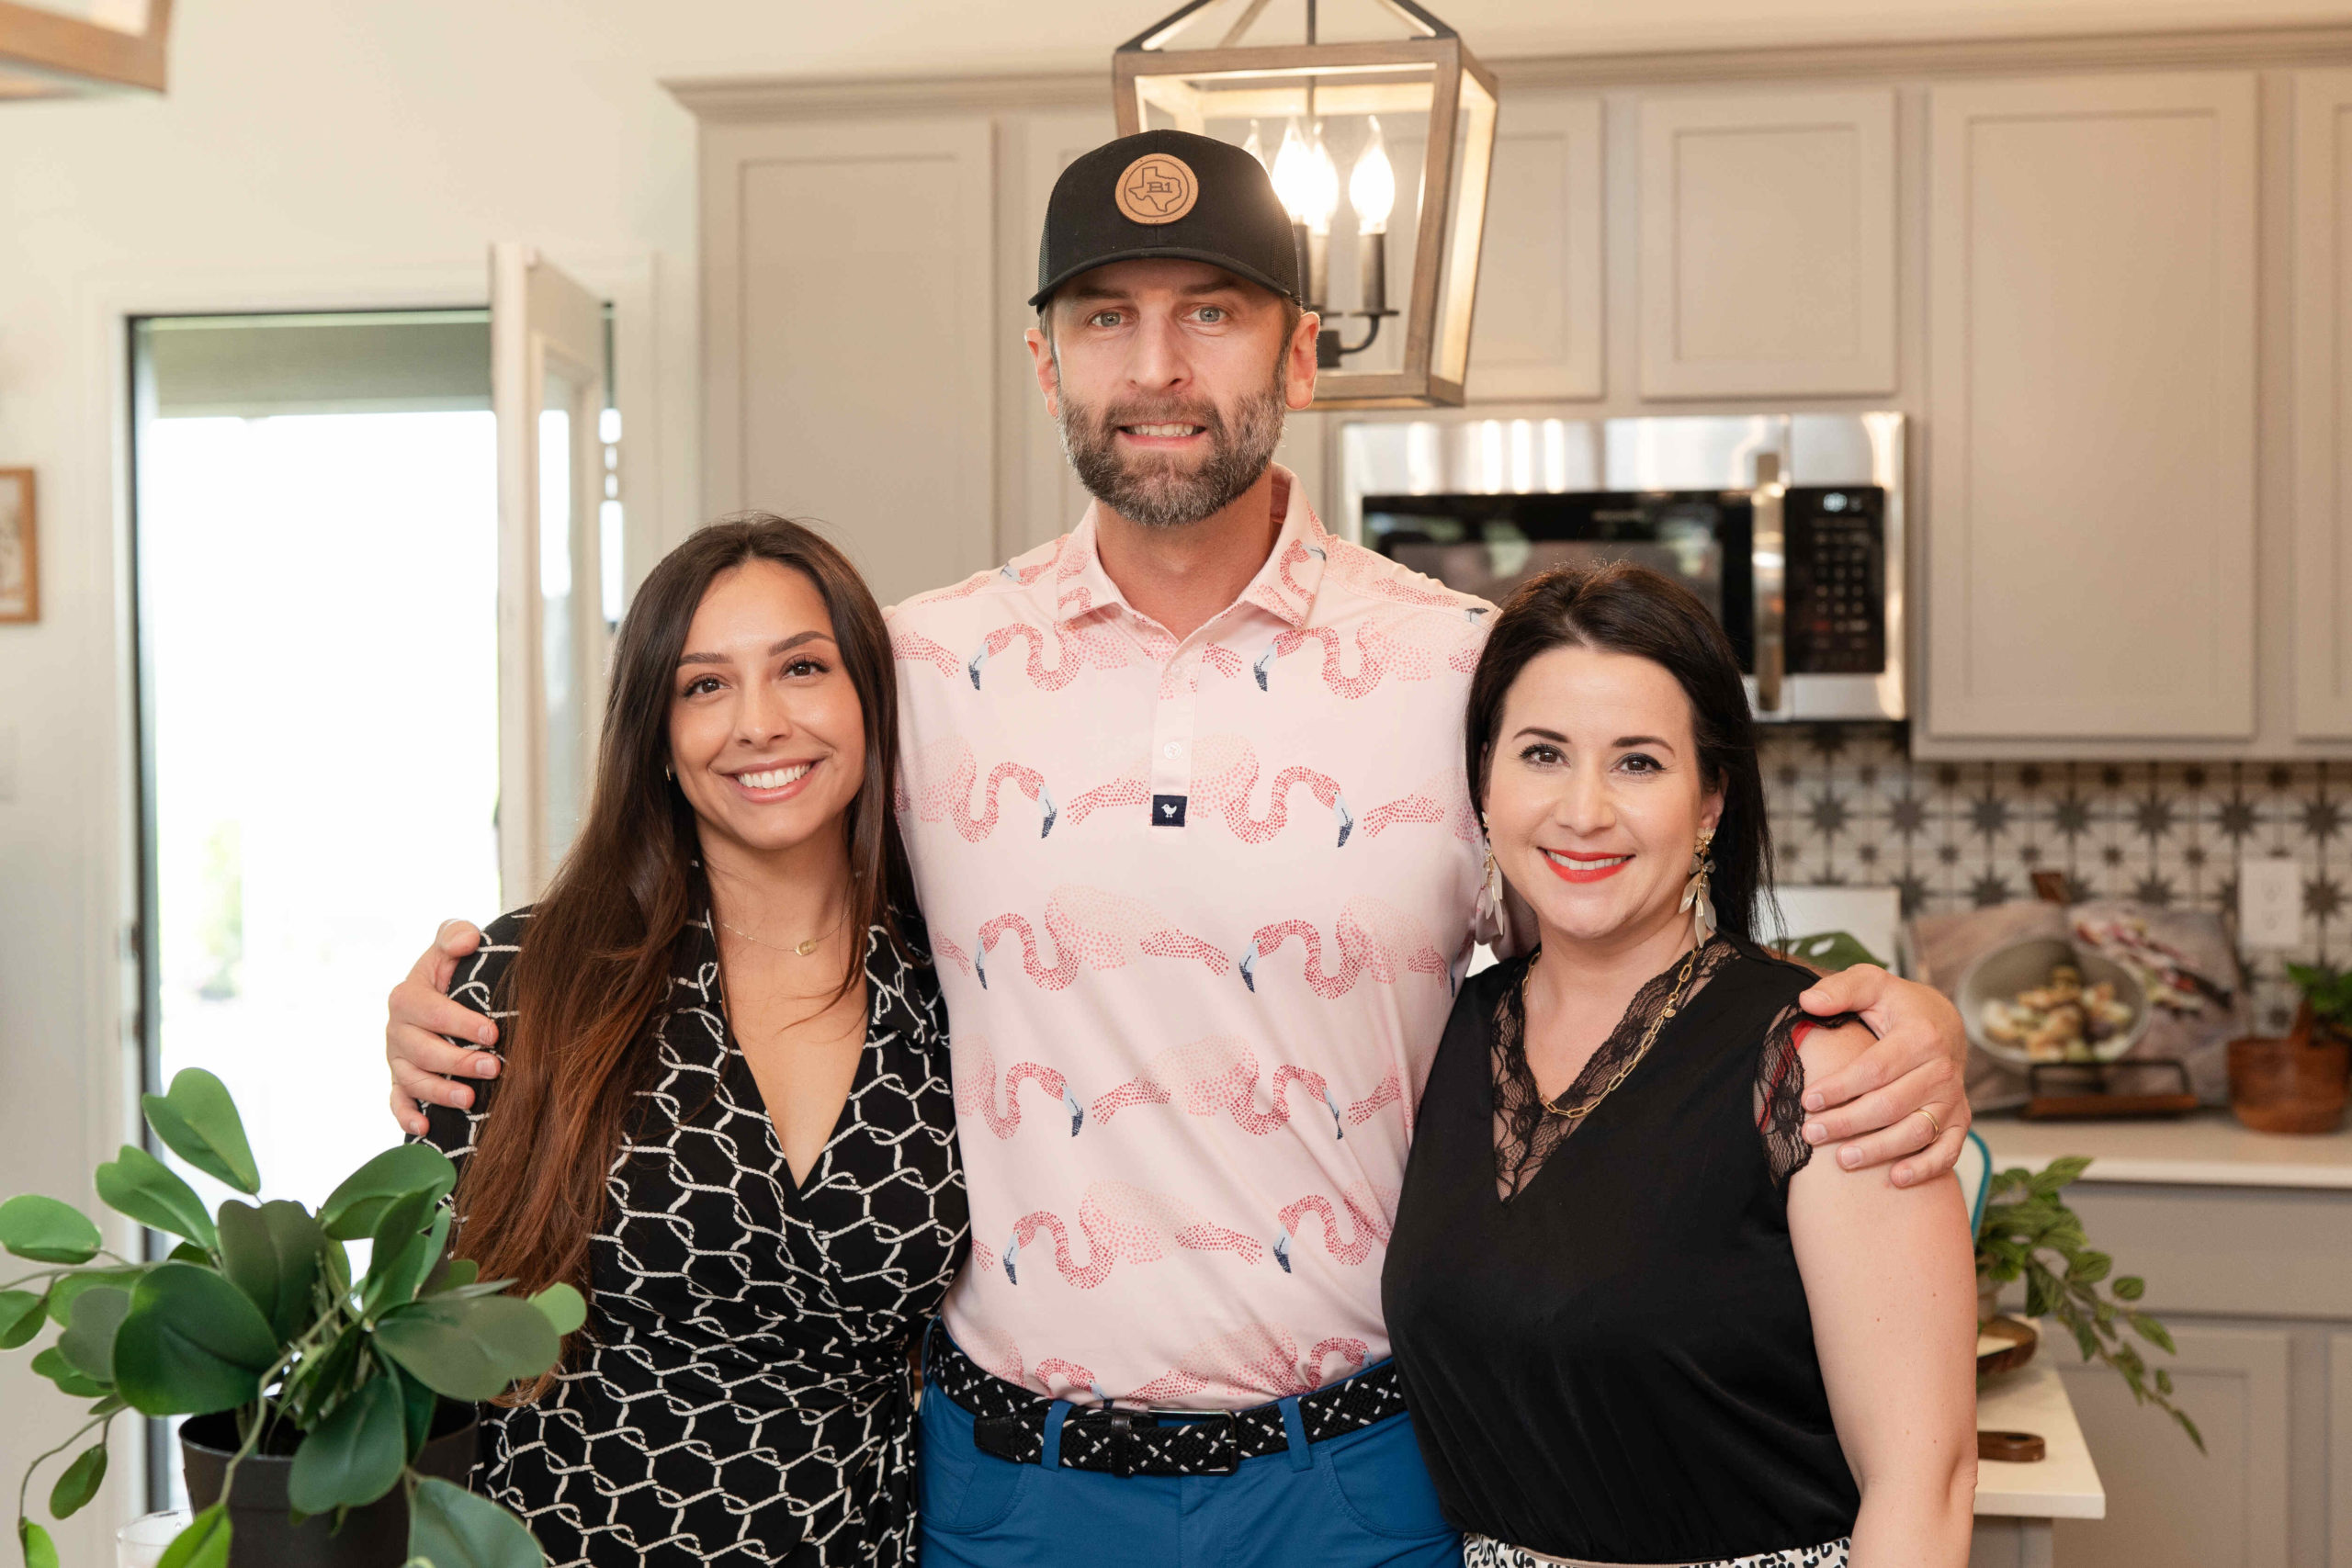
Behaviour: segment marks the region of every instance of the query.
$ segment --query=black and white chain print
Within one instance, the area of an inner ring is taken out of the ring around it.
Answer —
[[[1851,1541],[1844,1538],[1817,1546],[1789,1549],[1692,1565],[1689,1568],[1848,1568]],[[1465,1568],[1610,1568],[1606,1566],[1543,1555],[1484,1536],[1470,1533],[1464,1538],[1463,1561]]]
[[[592,1242],[592,1314],[549,1392],[530,1406],[485,1409],[484,1442],[472,1484],[523,1516],[557,1567],[681,1564],[894,1565],[914,1557],[910,1336],[934,1314],[967,1250],[968,1211],[956,1145],[943,1005],[932,972],[901,960],[878,927],[867,939],[868,1041],[841,1120],[807,1182],[797,1190],[723,1011],[717,949],[706,913],[682,940],[668,1006],[638,1040],[643,1064],[620,1151],[606,1175],[607,1212]],[[452,994],[479,1011],[501,1017],[500,980],[517,950],[528,911],[501,919],[457,976]],[[431,1107],[431,1141],[462,1160],[495,1097],[479,1093],[472,1113]]]

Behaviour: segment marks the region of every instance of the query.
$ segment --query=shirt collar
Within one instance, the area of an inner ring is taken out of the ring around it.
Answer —
[[[1259,607],[1296,630],[1306,625],[1329,557],[1331,541],[1290,469],[1273,464],[1273,503],[1283,520],[1263,565],[1236,602]],[[1059,553],[1054,570],[1055,615],[1063,626],[1113,604],[1133,611],[1101,565],[1097,542],[1101,502],[1092,502]]]

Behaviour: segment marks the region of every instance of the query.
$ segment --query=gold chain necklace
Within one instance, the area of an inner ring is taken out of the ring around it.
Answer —
[[[1634,1054],[1595,1095],[1581,1104],[1570,1107],[1562,1103],[1569,1090],[1564,1089],[1560,1098],[1545,1102],[1546,1111],[1577,1123],[1590,1114],[1637,1066],[1654,1044],[1666,1021],[1675,1017],[1704,942],[1695,943],[1684,959],[1673,988],[1662,1011],[1651,1023]],[[1530,976],[1541,956],[1540,949],[1529,967]],[[1522,1016],[1524,1012],[1525,976],[1522,979]]]
[[[770,942],[723,919],[719,922],[726,930],[756,944],[775,951],[788,952],[803,957],[811,956],[822,942],[839,931],[846,921],[848,911],[846,906],[835,926],[821,934],[790,945]]]

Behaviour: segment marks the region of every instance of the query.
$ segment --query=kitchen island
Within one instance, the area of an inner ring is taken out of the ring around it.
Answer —
[[[2030,1462],[1979,1461],[1970,1568],[2054,1568],[2054,1521],[2101,1518],[2106,1511],[2105,1492],[2058,1371],[2050,1360],[2040,1356],[2028,1367],[1982,1380],[1978,1393],[1977,1427],[1982,1430],[2028,1432],[2044,1439],[2045,1458]]]
[[[2352,1132],[2298,1138],[2250,1133],[2225,1111],[2209,1111],[2177,1122],[2032,1122],[1990,1114],[1977,1122],[1999,1168],[2041,1167],[2062,1155],[2091,1156],[2094,1164],[2066,1193],[2093,1247],[2115,1258],[2115,1272],[2146,1279],[2144,1307],[2172,1329],[2180,1355],[2149,1359],[2173,1371],[2179,1404],[2199,1423],[2208,1450],[2202,1456],[2161,1412],[2135,1406],[2120,1377],[2057,1339],[2046,1339],[2035,1364],[2058,1370],[2105,1488],[2105,1518],[2056,1518],[2055,1556],[2070,1568],[2352,1568]],[[2019,1311],[2022,1290],[2003,1304]]]

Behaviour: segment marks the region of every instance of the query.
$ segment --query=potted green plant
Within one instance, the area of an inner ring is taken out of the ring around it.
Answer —
[[[2347,1100],[2347,1074],[2352,1072],[2352,971],[2289,963],[2286,972],[2303,996],[2288,1035],[2282,1038],[2242,1038],[2229,1043],[2228,1066],[2232,1109],[2242,1122],[2260,1133],[2324,1135],[2342,1124]]]
[[[2202,1436],[2193,1420],[2173,1403],[2174,1385],[2168,1370],[2150,1367],[2125,1330],[2168,1354],[2177,1354],[2170,1334],[2159,1321],[2133,1305],[2144,1295],[2144,1281],[2137,1276],[2110,1276],[2112,1258],[2089,1247],[2080,1219],[2059,1196],[2093,1162],[2085,1156],[2053,1159],[2041,1173],[2016,1167],[1992,1176],[1974,1246],[1980,1289],[1980,1322],[1992,1317],[2000,1289],[2022,1277],[2026,1282],[2028,1316],[2054,1319],[2072,1334],[2086,1363],[2096,1359],[2117,1371],[2139,1404],[2152,1404],[2170,1416],[2203,1452]]]
[[[435,1148],[407,1144],[368,1159],[313,1213],[296,1202],[226,1201],[209,1213],[189,1183],[144,1149],[129,1145],[94,1174],[96,1194],[113,1211],[183,1240],[165,1259],[137,1264],[105,1251],[99,1228],[79,1210],[46,1196],[17,1196],[0,1205],[0,1248],[40,1268],[0,1287],[0,1349],[28,1345],[51,1323],[62,1331],[32,1357],[31,1367],[86,1408],[77,1431],[29,1465],[19,1489],[17,1531],[27,1568],[57,1568],[50,1534],[29,1516],[26,1497],[40,1465],[81,1445],[49,1493],[50,1514],[62,1520],[90,1502],[107,1473],[107,1430],[119,1415],[192,1416],[181,1435],[195,1517],[166,1551],[163,1568],[226,1568],[316,1567],[425,1562],[436,1568],[537,1568],[545,1559],[519,1519],[462,1486],[473,1452],[473,1404],[549,1371],[585,1310],[578,1292],[560,1284],[526,1301],[447,1254],[455,1167]],[[142,1106],[158,1140],[187,1164],[252,1198],[261,1179],[234,1102],[217,1077],[189,1068]],[[368,1268],[355,1280],[344,1243],[369,1240]]]

